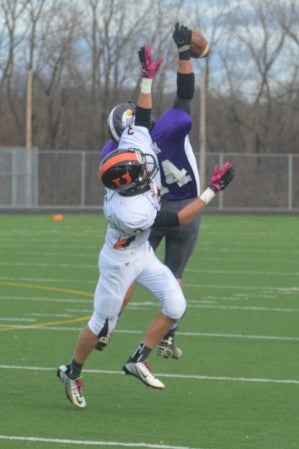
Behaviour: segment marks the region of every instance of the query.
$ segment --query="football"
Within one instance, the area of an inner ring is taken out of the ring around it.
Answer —
[[[206,39],[205,38],[199,31],[192,29],[192,35],[190,49],[190,53],[192,58],[204,58],[208,56],[210,52],[210,48]]]

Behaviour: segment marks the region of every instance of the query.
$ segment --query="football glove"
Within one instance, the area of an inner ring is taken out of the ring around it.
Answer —
[[[225,189],[233,179],[235,175],[234,174],[234,167],[228,162],[226,162],[222,167],[221,169],[218,169],[218,165],[215,166],[212,175],[210,179],[209,186],[216,194]]]
[[[140,62],[141,62],[142,68],[142,76],[143,78],[152,79],[154,78],[163,60],[163,58],[158,58],[156,62],[153,61],[152,54],[152,47],[148,45],[149,46],[144,46],[139,49],[138,53]]]
[[[190,59],[190,48],[192,36],[192,32],[188,27],[181,25],[178,23],[176,23],[174,32],[173,33],[173,38],[178,48],[179,55],[179,59]]]

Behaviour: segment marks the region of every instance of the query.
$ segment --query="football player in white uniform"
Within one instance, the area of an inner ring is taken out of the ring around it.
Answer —
[[[99,256],[99,269],[100,273],[94,297],[94,310],[90,319],[79,335],[78,341],[70,363],[57,367],[57,375],[64,385],[67,398],[77,407],[83,408],[87,405],[82,390],[83,386],[81,372],[86,360],[101,336],[110,337],[115,328],[124,297],[130,285],[134,282],[150,291],[161,305],[161,310],[150,324],[141,342],[122,367],[126,374],[133,375],[147,385],[159,389],[164,389],[164,384],[152,374],[146,361],[150,353],[176,321],[183,317],[186,306],[186,299],[172,271],[158,259],[148,241],[151,228],[157,226],[176,226],[190,222],[194,216],[201,212],[209,201],[229,184],[234,176],[233,168],[228,162],[219,170],[216,165],[208,187],[203,194],[178,212],[159,211],[158,193],[156,182],[159,183],[158,164],[149,132],[152,103],[151,92],[152,81],[162,61],[160,57],[155,63],[152,58],[150,45],[139,49],[139,56],[142,63],[142,81],[137,103],[135,124],[124,131],[119,142],[119,148],[106,156],[101,163],[99,170],[100,179],[107,188],[104,203],[104,214],[108,222],[108,227],[105,242]]]
[[[199,172],[189,137],[192,125],[191,112],[191,102],[194,96],[195,82],[190,46],[192,33],[190,28],[176,23],[172,36],[178,52],[177,83],[177,91],[173,106],[166,109],[163,113],[153,124],[150,131],[151,137],[156,149],[161,177],[161,210],[168,210],[177,212],[200,195],[200,187]],[[193,252],[198,236],[200,221],[200,215],[196,215],[187,225],[176,227],[159,227],[152,228],[149,241],[155,251],[163,239],[165,250],[164,262],[172,271],[181,286],[183,275],[186,266]],[[136,111],[136,106],[132,101],[115,106],[110,113],[107,121],[109,133],[111,138],[104,146],[101,151],[102,158],[117,148],[123,130],[133,122]],[[157,348],[157,354],[166,358],[180,359],[183,351],[175,345],[175,339],[176,323],[162,339]],[[101,337],[95,348],[101,351],[110,343],[105,337]],[[135,288],[133,284],[126,295],[122,309],[123,310],[132,297]]]

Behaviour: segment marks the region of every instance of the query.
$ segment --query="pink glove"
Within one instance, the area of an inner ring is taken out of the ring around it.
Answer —
[[[145,78],[149,79],[153,79],[161,64],[163,60],[163,58],[158,58],[156,62],[153,61],[152,56],[152,47],[148,45],[148,46],[141,47],[138,52],[140,61],[142,66],[142,77]]]
[[[231,182],[234,177],[234,169],[232,165],[228,162],[226,162],[219,171],[217,164],[216,166],[215,166],[211,177],[210,180],[209,186],[216,194],[225,189],[230,182]]]

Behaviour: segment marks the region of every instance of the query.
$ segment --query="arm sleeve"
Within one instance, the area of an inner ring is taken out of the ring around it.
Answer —
[[[173,103],[174,108],[182,109],[190,115],[191,115],[191,100],[183,100],[178,97],[177,96],[175,100],[174,101],[174,105]]]
[[[184,110],[190,114],[191,108],[191,101],[194,95],[195,81],[194,72],[187,74],[177,73],[177,96],[174,101],[174,107],[179,108]]]
[[[144,109],[137,105],[136,109],[135,124],[136,125],[145,127],[149,129],[151,128],[151,109]]]
[[[155,228],[165,227],[169,227],[171,228],[179,226],[179,222],[178,215],[176,212],[170,211],[158,211],[153,225],[152,227]]]
[[[193,72],[188,74],[177,73],[177,97],[183,100],[190,100],[192,99],[194,95],[195,81],[194,73]]]

